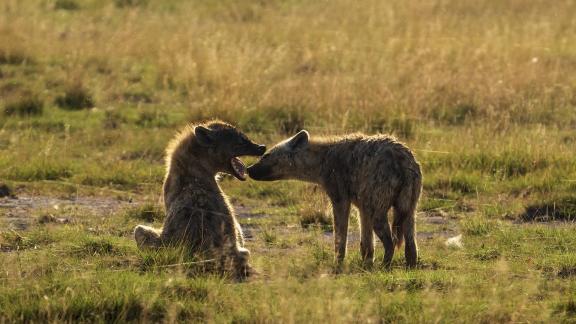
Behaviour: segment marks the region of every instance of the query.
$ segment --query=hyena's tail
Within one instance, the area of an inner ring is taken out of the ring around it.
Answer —
[[[134,237],[136,242],[139,249],[159,248],[162,244],[161,235],[161,230],[155,229],[151,227],[142,225],[137,225],[134,230]]]
[[[404,240],[414,240],[416,236],[416,228],[415,224],[416,216],[416,208],[420,196],[422,184],[422,177],[420,171],[416,172],[412,170],[409,170],[403,186],[398,195],[394,204],[394,217],[392,227],[395,245],[398,249],[403,244]]]

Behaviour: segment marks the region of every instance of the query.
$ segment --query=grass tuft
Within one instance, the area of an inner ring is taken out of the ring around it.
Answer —
[[[33,62],[33,60],[22,52],[23,51],[15,50],[0,49],[0,65],[19,65]]]
[[[278,238],[276,234],[273,231],[267,230],[266,229],[261,232],[262,239],[264,243],[268,246],[273,246],[277,244],[278,242]]]
[[[274,106],[272,107],[263,107],[259,109],[245,111],[240,116],[236,118],[232,115],[223,117],[223,119],[230,120],[244,130],[251,132],[257,132],[272,133],[277,132],[286,136],[292,135],[297,132],[305,128],[311,118],[311,116],[305,107],[295,106]],[[199,116],[203,116],[201,113]]]
[[[210,288],[204,280],[180,280],[176,279],[169,282],[162,288],[161,293],[164,296],[171,299],[178,298],[190,298],[194,300],[203,302],[208,300]]]
[[[312,187],[304,189],[302,193],[305,197],[303,206],[299,212],[299,221],[302,228],[319,227],[325,230],[332,230],[332,218],[329,212],[331,206],[325,194],[323,194],[322,189],[316,186],[312,186]]]
[[[24,250],[32,249],[36,249],[40,247],[48,245],[54,241],[52,237],[48,232],[37,229],[37,230],[26,232],[19,232],[11,230],[0,231],[0,252],[4,251],[4,252]]]
[[[73,171],[69,165],[62,164],[58,162],[50,161],[33,160],[25,164],[17,164],[11,165],[11,167],[5,170],[3,174],[6,178],[18,181],[29,181],[52,180],[60,180],[69,178],[73,175]]]
[[[63,95],[57,97],[55,101],[56,105],[63,109],[68,110],[80,110],[94,107],[94,100],[92,96],[88,90],[78,83],[71,86],[66,89]]]
[[[478,260],[483,261],[489,261],[494,260],[499,258],[501,254],[500,253],[497,249],[483,247],[483,248],[476,250],[472,255],[472,257]]]
[[[54,4],[54,9],[57,10],[66,10],[70,11],[77,10],[81,9],[81,8],[77,1],[73,0],[57,0]]]
[[[119,112],[112,110],[106,110],[104,114],[104,117],[102,123],[102,127],[109,130],[116,129],[120,128],[122,124],[126,123],[126,118]]]
[[[126,216],[131,219],[139,220],[147,222],[161,221],[165,218],[165,214],[163,208],[162,208],[156,204],[145,204],[134,208],[126,209]]]
[[[391,134],[396,136],[403,140],[412,139],[415,134],[415,121],[405,116],[388,118],[388,117],[383,116],[372,119],[368,126],[368,132],[372,133],[376,133]]]
[[[148,1],[149,0],[114,0],[114,3],[116,7],[121,8],[128,8],[141,7],[147,5]]]
[[[434,178],[433,181],[425,181],[424,186],[426,191],[427,190],[433,191],[437,190],[446,191],[450,191],[455,192],[461,194],[470,194],[477,193],[481,187],[481,179],[477,175],[471,174],[466,174],[456,173],[455,175],[451,175],[439,178]]]
[[[489,234],[497,228],[497,222],[490,220],[477,216],[462,220],[460,224],[462,228],[463,233],[468,235],[477,236],[485,236]]]
[[[79,246],[77,246],[71,250],[72,254],[73,254],[79,257],[94,256],[99,256],[110,255],[114,256],[123,255],[124,251],[116,246],[114,242],[107,238],[89,237],[91,236],[83,238],[83,239]]]
[[[143,111],[138,114],[138,118],[135,123],[139,126],[144,128],[159,127],[166,127],[170,125],[169,123],[167,114],[165,112],[158,110],[152,111]]]
[[[570,299],[569,301],[556,303],[555,308],[555,313],[563,315],[567,318],[573,319],[576,315],[576,300],[572,299]]]
[[[555,199],[551,199],[538,203],[530,205],[526,207],[524,213],[520,215],[520,219],[528,222],[535,221],[539,222],[556,221],[571,221],[576,220],[576,197],[570,196],[566,196]]]
[[[38,116],[43,114],[44,108],[44,102],[37,96],[31,95],[29,96],[21,97],[6,104],[4,110],[4,115],[9,116]]]
[[[264,108],[268,117],[272,122],[276,128],[278,130],[283,134],[287,135],[291,135],[305,128],[307,120],[309,116],[306,112],[306,108],[297,106],[288,106],[284,107],[274,107]]]
[[[329,215],[327,215],[325,211],[310,209],[303,209],[300,213],[300,225],[304,228],[309,228],[313,226],[318,226],[328,230],[332,229],[332,221]]]
[[[6,184],[0,182],[0,198],[8,197],[12,197],[13,195],[12,189]]]
[[[123,93],[122,94],[122,99],[129,102],[138,104],[139,103],[153,103],[154,99],[153,95],[148,93],[144,91],[127,91]]]
[[[476,119],[479,113],[480,109],[476,106],[472,104],[458,104],[454,106],[447,108],[436,108],[432,110],[432,118],[441,122],[451,125],[462,125],[469,121]]]

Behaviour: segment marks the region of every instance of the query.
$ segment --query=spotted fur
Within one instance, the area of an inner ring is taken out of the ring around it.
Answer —
[[[365,264],[372,265],[374,255],[373,238],[374,231],[382,242],[385,250],[384,265],[389,268],[395,249],[405,241],[405,254],[408,266],[412,267],[416,265],[418,256],[416,240],[415,216],[422,185],[422,176],[420,166],[413,154],[406,146],[390,136],[384,135],[367,136],[362,134],[354,134],[338,137],[310,138],[307,131],[301,131],[293,137],[278,144],[260,158],[258,162],[248,168],[249,175],[256,180],[269,180],[296,179],[319,184],[324,188],[332,203],[334,220],[336,262],[341,263],[345,257],[349,216],[351,204],[357,206],[360,211],[361,235],[361,253]],[[394,217],[392,227],[388,220],[388,210],[394,209]]]
[[[217,183],[216,176],[219,172],[234,173],[229,162],[234,157],[248,155],[261,155],[265,150],[264,146],[253,143],[243,134],[231,125],[218,121],[214,121],[203,124],[186,126],[171,142],[166,151],[166,174],[163,187],[163,193],[166,216],[162,229],[156,229],[142,225],[137,225],[134,231],[135,239],[139,248],[157,248],[168,245],[180,245],[186,247],[191,253],[200,253],[204,256],[218,260],[222,269],[231,268],[238,275],[244,275],[248,267],[249,251],[243,247],[244,243],[241,229],[235,217],[233,208]]]

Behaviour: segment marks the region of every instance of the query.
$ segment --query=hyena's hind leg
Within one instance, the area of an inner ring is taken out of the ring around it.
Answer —
[[[360,211],[360,228],[361,234],[360,247],[363,266],[367,268],[371,268],[373,264],[374,256],[374,240],[373,242],[374,232],[373,214],[370,210],[362,209]]]
[[[416,267],[418,256],[418,250],[416,240],[416,228],[414,215],[416,210],[404,210],[394,207],[394,228],[396,233],[397,239],[396,243],[398,247],[402,244],[402,237],[405,243],[405,256],[408,268]]]
[[[374,215],[374,231],[383,244],[384,249],[384,253],[383,266],[388,269],[391,265],[395,250],[395,246],[393,237],[390,225],[388,219],[388,212],[389,208],[385,208]]]
[[[137,245],[139,249],[144,250],[142,249],[158,248],[162,245],[161,234],[161,230],[155,229],[151,227],[142,225],[137,225],[134,230],[134,237]]]
[[[416,241],[416,209],[421,189],[421,180],[418,178],[414,178],[412,182],[407,184],[401,191],[394,205],[394,217],[393,226],[396,242],[396,246],[399,247],[402,243],[402,237],[405,242],[405,256],[408,268],[412,268],[416,266],[418,258],[418,249]]]

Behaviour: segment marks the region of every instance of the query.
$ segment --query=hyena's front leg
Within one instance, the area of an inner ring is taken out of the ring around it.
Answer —
[[[234,219],[234,225],[235,229],[236,239],[240,247],[244,247],[245,242],[244,239],[244,235],[242,229],[240,225],[236,219]]]
[[[251,269],[249,263],[250,251],[242,247],[241,247],[239,248],[238,248],[236,257],[235,262],[235,274],[237,279],[241,280],[245,278],[250,275]]]
[[[243,247],[238,246],[236,241],[228,243],[229,247],[225,249],[229,250],[228,251],[227,255],[222,255],[223,259],[222,264],[228,264],[222,267],[223,271],[231,271],[231,272],[235,280],[243,280],[250,275],[251,269],[250,264],[249,266],[250,251]]]
[[[350,208],[351,204],[349,200],[341,200],[337,201],[333,198],[332,200],[334,223],[334,233],[335,255],[335,260],[338,265],[342,264],[346,253],[348,225]]]

